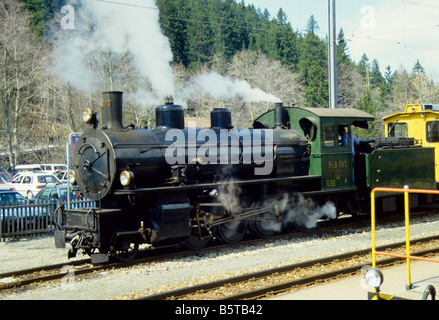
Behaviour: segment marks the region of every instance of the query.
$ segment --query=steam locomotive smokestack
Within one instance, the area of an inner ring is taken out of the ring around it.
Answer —
[[[274,111],[275,129],[280,129],[283,127],[285,123],[284,118],[284,108],[282,103],[276,103],[275,109]]]
[[[122,96],[123,98],[123,92],[103,92],[103,103],[102,114],[103,128],[106,129],[120,130],[123,129],[122,113],[123,101]]]

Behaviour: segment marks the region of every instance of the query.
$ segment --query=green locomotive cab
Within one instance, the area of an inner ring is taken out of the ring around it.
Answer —
[[[352,127],[368,128],[368,121],[373,121],[374,117],[367,113],[356,109],[301,108],[297,107],[285,107],[285,117],[289,121],[285,121],[285,125],[303,132],[309,141],[311,147],[310,166],[309,175],[321,176],[321,192],[329,192],[333,193],[351,191],[355,191],[353,166],[356,139],[352,134]],[[274,112],[270,111],[259,118],[255,121],[254,126],[261,128],[261,127],[270,128],[274,127]]]

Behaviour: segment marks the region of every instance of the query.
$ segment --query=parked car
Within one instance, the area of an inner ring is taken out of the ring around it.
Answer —
[[[0,193],[0,220],[1,222],[0,229],[2,235],[15,234],[22,232],[28,233],[34,231],[43,230],[47,228],[49,221],[49,217],[47,213],[47,208],[40,206],[30,206],[29,201],[18,192],[17,191],[3,190]]]
[[[63,184],[59,185],[51,185],[44,187],[40,192],[39,190],[38,194],[31,200],[36,203],[46,202],[52,202],[60,200],[64,202],[67,201],[68,186]],[[70,200],[77,200],[82,198],[82,197],[78,190],[70,187]]]
[[[54,175],[45,173],[37,173],[25,172],[19,174],[14,178],[13,183],[16,190],[29,199],[31,199],[42,189],[47,185],[56,185],[61,183]]]
[[[0,174],[0,190],[15,190],[15,188],[11,181],[6,181]]]
[[[16,174],[22,172],[41,172],[43,171],[41,166],[38,164],[26,164],[24,165],[16,165],[13,169],[13,170],[15,173]]]
[[[67,170],[67,165],[63,164],[41,164],[41,166],[42,170],[46,172],[46,173],[55,174],[56,171],[63,170]]]
[[[55,172],[54,175],[59,179],[62,184],[67,184],[68,182],[67,175],[68,171],[66,170],[59,170]]]
[[[16,191],[7,190],[3,190],[1,191],[0,192],[0,206],[11,205],[23,205],[28,204],[28,200],[24,197],[18,192]]]

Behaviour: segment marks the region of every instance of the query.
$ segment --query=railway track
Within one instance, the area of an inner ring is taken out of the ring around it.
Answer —
[[[268,239],[257,239],[241,242],[234,245],[218,245],[202,249],[196,251],[190,250],[177,251],[149,250],[145,252],[148,255],[132,261],[128,263],[113,263],[101,266],[94,266],[90,264],[90,259],[57,264],[49,266],[18,271],[0,274],[0,291],[5,291],[9,289],[14,289],[36,284],[65,279],[70,280],[72,276],[78,277],[100,271],[128,267],[168,259],[182,258],[188,256],[207,253],[227,248],[228,249],[235,247],[246,246],[265,241],[273,241],[284,238],[300,237],[306,234],[315,234],[336,232],[341,225],[345,230],[365,225],[365,222],[352,222],[352,218],[345,221],[340,220],[326,221],[325,227],[303,232],[298,232],[287,235],[280,235]],[[324,262],[313,261],[308,263],[313,267],[318,263],[326,263]],[[306,264],[302,264],[295,268],[305,268]],[[277,270],[278,273],[284,273],[287,271],[281,270]],[[233,279],[232,283],[236,282],[240,279]],[[241,281],[246,281],[245,276]],[[300,275],[301,279],[306,276]],[[161,298],[160,294],[157,298]],[[258,277],[264,276],[263,274]]]
[[[222,280],[149,296],[137,298],[139,300],[253,300],[266,298],[271,296],[296,290],[316,284],[358,274],[363,266],[371,263],[371,250],[362,250],[344,254],[286,266]],[[439,253],[439,236],[416,240],[412,242],[412,249],[418,251],[412,255],[424,256]],[[377,250],[396,252],[404,251],[405,242],[381,247]],[[376,264],[383,266],[395,264],[402,260],[396,258],[380,259]],[[425,245],[434,248],[424,249]]]
[[[60,280],[70,276],[78,277],[98,271],[129,267],[146,263],[160,261],[160,259],[171,259],[193,255],[204,254],[222,249],[250,245],[256,243],[267,241],[274,241],[285,237],[296,236],[312,232],[326,232],[337,229],[340,225],[356,227],[362,224],[348,219],[347,222],[342,220],[328,221],[323,222],[324,227],[317,229],[308,231],[294,232],[291,234],[282,234],[266,239],[251,239],[234,244],[218,244],[198,250],[179,250],[175,253],[175,247],[154,249],[145,251],[136,259],[132,261],[123,263],[116,262],[108,264],[96,266],[91,265],[90,259],[86,259],[57,264],[34,268],[14,271],[0,274],[0,291],[19,288],[38,283],[44,283],[49,281]]]

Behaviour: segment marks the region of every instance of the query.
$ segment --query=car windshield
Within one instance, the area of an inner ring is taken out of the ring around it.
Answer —
[[[37,178],[39,183],[54,183],[58,182],[55,177],[55,176],[50,175],[46,175],[44,176],[38,176]]]
[[[20,194],[15,192],[12,192],[8,193],[0,193],[0,202],[2,205],[13,204],[23,204],[27,203],[27,200]]]
[[[10,183],[11,181],[12,183],[12,179],[8,173],[4,172],[0,172],[0,178],[4,179],[5,181]]]
[[[35,198],[36,201],[50,201],[59,199],[63,201],[67,201],[67,190],[69,189],[62,187],[47,187],[45,188],[39,192]],[[79,199],[82,197],[75,192],[71,191],[70,194],[70,199],[75,200],[75,199]]]
[[[59,172],[58,172],[54,175],[59,179],[63,179],[63,175],[64,176],[66,171],[61,171]]]

